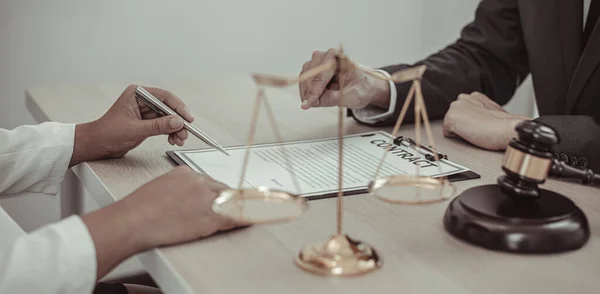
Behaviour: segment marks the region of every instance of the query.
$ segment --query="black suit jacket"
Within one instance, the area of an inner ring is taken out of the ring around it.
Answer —
[[[434,119],[442,118],[452,102],[460,93],[482,92],[502,106],[507,103],[528,74],[532,76],[540,116],[537,120],[553,127],[559,134],[561,141],[555,148],[555,155],[575,166],[592,168],[596,172],[600,171],[600,127],[597,122],[600,117],[600,20],[596,25],[586,47],[582,45],[583,25],[583,0],[482,0],[477,9],[474,21],[464,28],[459,39],[444,49],[413,65],[395,65],[382,68],[391,73],[406,67],[423,64],[429,66],[422,81],[425,100],[429,115]],[[398,101],[396,112],[389,120],[376,125],[394,124],[411,84],[397,84]],[[410,110],[407,114],[407,120],[414,120]]]

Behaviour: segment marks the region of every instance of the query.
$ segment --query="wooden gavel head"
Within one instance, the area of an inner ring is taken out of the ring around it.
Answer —
[[[525,121],[518,124],[515,129],[518,134],[518,138],[513,138],[509,144],[502,163],[502,169],[506,174],[498,178],[498,184],[502,191],[510,197],[517,200],[536,200],[540,195],[538,185],[544,183],[547,177],[552,164],[552,147],[560,141],[558,135],[551,127],[535,121]]]

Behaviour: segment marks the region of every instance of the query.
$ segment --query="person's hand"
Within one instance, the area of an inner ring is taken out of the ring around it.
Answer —
[[[84,124],[80,124],[76,126],[74,151],[71,162],[72,166],[84,161],[124,156],[128,152],[139,145],[148,137],[158,135],[168,135],[168,142],[172,145],[176,144],[182,147],[189,134],[183,127],[183,120],[177,116],[169,116],[161,117],[134,96],[136,85],[130,85],[121,95],[104,115],[97,120]],[[149,92],[170,107],[188,121],[192,122],[194,118],[185,105],[179,98],[166,90],[149,87],[143,87]]]
[[[499,105],[483,94],[476,92],[469,94],[460,94],[457,100],[452,102],[443,122],[443,132],[446,137],[458,136],[471,143],[482,148],[490,150],[505,150],[512,138],[516,136],[515,126],[522,121],[531,119],[526,117],[514,115],[507,112]]]
[[[174,244],[208,236],[222,230],[228,230],[235,227],[236,223],[229,219],[216,214],[212,209],[212,203],[221,191],[229,188],[225,185],[206,176],[198,174],[188,167],[181,166],[143,186],[124,199],[125,203],[135,210],[136,219],[134,222],[141,224],[138,233],[146,247],[153,247]]]
[[[344,105],[341,105],[353,109],[361,109],[369,105],[372,105],[387,109],[390,102],[390,95],[389,82],[372,76],[360,70],[356,69],[346,76],[341,81],[334,69],[320,74],[299,84],[300,95],[302,102],[301,109],[308,109],[312,107],[320,107],[339,106],[340,84],[344,85],[343,99]],[[312,59],[303,65],[301,74],[309,70],[336,59],[337,50],[330,48],[327,52],[315,51],[312,56]]]
[[[219,231],[228,230],[240,225],[229,219],[216,214],[212,209],[212,203],[222,189],[227,189],[227,186],[208,177],[199,175],[188,167],[181,166],[154,180],[144,185],[119,202],[82,217],[87,226],[96,246],[99,278],[105,274],[118,263],[132,255],[153,248],[168,245],[177,244],[209,236]]]

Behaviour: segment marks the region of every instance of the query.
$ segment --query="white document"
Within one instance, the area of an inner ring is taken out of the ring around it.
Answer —
[[[285,191],[311,198],[336,193],[338,189],[338,138],[325,139],[257,145],[252,146],[243,188],[262,186]],[[343,191],[365,190],[373,178],[377,167],[391,139],[391,135],[384,132],[369,133],[345,136],[344,140]],[[214,150],[176,151],[175,155],[197,172],[205,174],[232,187],[238,187],[241,176],[243,161],[246,149],[243,145],[239,147],[225,148],[231,156],[228,156]],[[418,166],[420,175],[435,177],[447,176],[470,170],[447,160],[436,162],[429,161],[412,147],[394,145],[387,156],[378,177],[403,174],[416,174]],[[290,165],[299,184],[300,192],[296,189],[292,175],[288,169]],[[284,153],[288,158],[290,163],[286,163]]]

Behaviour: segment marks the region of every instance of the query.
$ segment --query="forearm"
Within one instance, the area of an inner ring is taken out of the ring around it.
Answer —
[[[500,105],[506,104],[512,97],[520,82],[526,75],[525,71],[521,72],[500,61],[488,51],[483,50],[472,44],[461,41],[411,66],[426,65],[427,69],[421,82],[422,91],[430,119],[439,119],[443,117],[452,102],[457,99],[458,95],[465,93],[480,92],[491,98]],[[411,86],[411,82],[396,84],[397,102],[396,106],[398,115]],[[382,68],[391,74],[395,72],[409,67],[409,65],[396,65]],[[407,121],[414,120],[413,113],[409,111],[406,117]]]
[[[451,103],[462,93],[471,93],[475,91],[483,93],[501,105],[507,103],[512,97],[516,89],[529,73],[527,55],[522,37],[517,0],[487,0],[480,3],[475,16],[475,20],[463,29],[459,40],[436,53],[415,64],[399,64],[381,68],[391,74],[416,65],[426,65],[427,69],[421,83],[426,107],[430,119],[438,119],[443,118]],[[393,124],[397,118],[411,86],[410,82],[395,85],[397,95],[395,113],[386,120],[379,122],[375,125],[384,125]],[[414,120],[414,111],[408,111],[405,120],[410,122]]]
[[[89,123],[77,124],[75,128],[75,134],[73,152],[69,166],[71,167],[83,162],[91,161],[101,159],[107,155],[103,148],[101,148],[99,140],[96,139],[102,136],[95,131],[94,122],[87,122]]]
[[[373,95],[370,105],[378,108],[382,110],[387,110],[390,106],[391,96],[391,91],[390,84],[394,85],[388,81],[379,79],[374,79],[372,85],[373,91],[372,89]]]
[[[144,241],[145,237],[142,232],[143,220],[136,215],[136,208],[131,206],[127,201],[120,201],[114,204],[98,210],[84,216],[82,218],[89,231],[94,243],[96,249],[97,271],[98,280],[105,275],[116,266],[126,259],[142,251],[149,249],[151,245]]]

